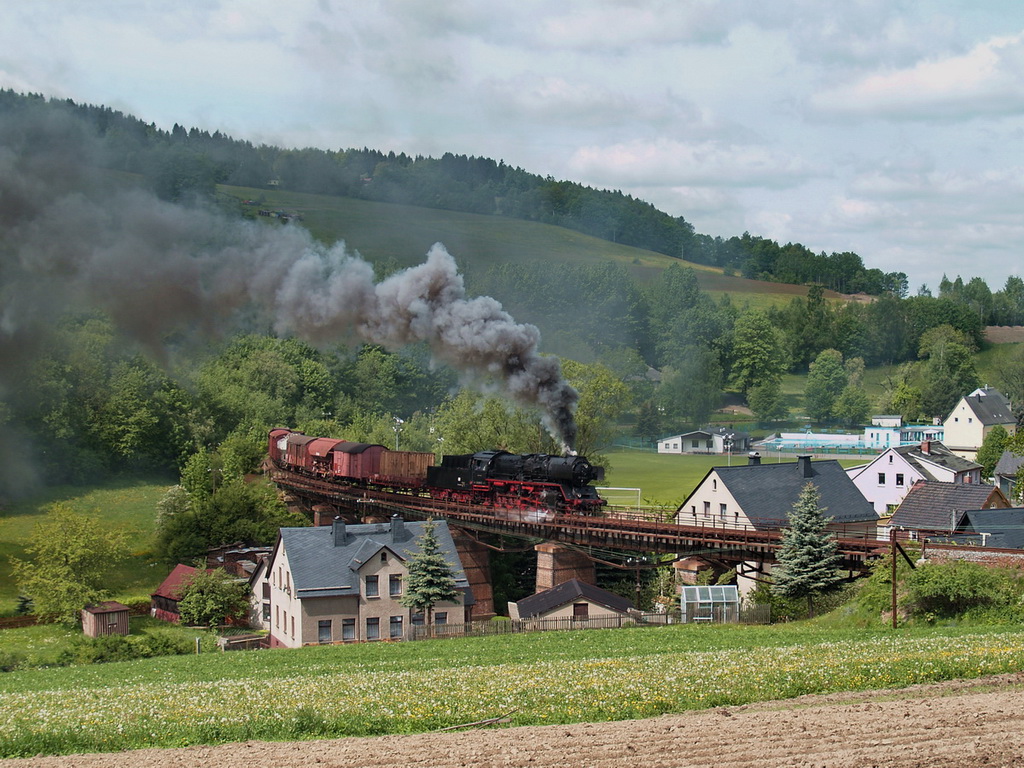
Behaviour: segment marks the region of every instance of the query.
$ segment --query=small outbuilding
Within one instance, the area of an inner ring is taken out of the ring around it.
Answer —
[[[511,619],[561,619],[584,620],[596,618],[625,617],[634,609],[633,603],[627,599],[616,594],[577,579],[571,579],[553,587],[515,602],[507,603]]]
[[[183,590],[196,572],[196,568],[179,563],[151,596],[151,616],[161,620],[176,623],[180,621],[179,603],[182,597]]]
[[[115,601],[104,601],[97,604],[86,606],[81,612],[81,619],[84,634],[89,637],[97,637],[107,635],[129,635],[129,607]]]

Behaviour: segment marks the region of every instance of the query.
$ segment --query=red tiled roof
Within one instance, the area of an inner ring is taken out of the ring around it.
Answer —
[[[171,572],[158,588],[152,595],[163,597],[173,600],[180,600],[182,588],[196,571],[194,567],[182,564],[178,564]]]

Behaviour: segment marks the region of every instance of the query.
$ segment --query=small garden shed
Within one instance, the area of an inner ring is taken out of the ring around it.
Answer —
[[[97,637],[105,635],[129,635],[129,607],[115,601],[105,601],[94,605],[88,606],[81,611],[81,619],[84,634],[89,637]]]

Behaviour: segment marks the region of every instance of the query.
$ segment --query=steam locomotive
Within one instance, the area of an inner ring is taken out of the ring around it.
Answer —
[[[585,457],[538,454],[515,454],[505,451],[485,451],[463,455],[445,455],[438,466],[433,453],[388,450],[385,446],[305,435],[288,429],[278,428],[269,433],[268,452],[271,462],[279,468],[328,481],[395,492],[428,495],[433,499],[505,510],[568,512],[583,514],[598,512],[606,503],[590,483],[604,480],[604,468],[592,465]]]

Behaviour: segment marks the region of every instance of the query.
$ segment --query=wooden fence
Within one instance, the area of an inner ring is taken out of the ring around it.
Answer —
[[[484,621],[465,624],[452,624],[425,626],[421,625],[412,626],[407,639],[414,640],[437,638],[515,634],[528,632],[591,629],[614,629],[628,627],[663,625],[678,622],[678,617],[663,613],[635,613],[637,614],[579,618],[570,617],[549,619],[517,619]]]

